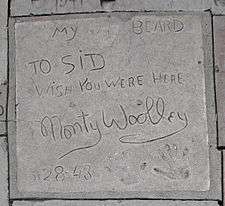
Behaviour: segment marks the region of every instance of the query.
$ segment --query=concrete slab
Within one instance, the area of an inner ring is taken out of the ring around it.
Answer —
[[[1,134],[0,141],[0,194],[0,205],[4,206],[8,206],[8,162],[7,143],[6,138],[7,137],[1,136],[6,134],[6,108],[7,86],[8,85],[7,78],[7,29],[8,7],[8,2],[7,0],[4,0],[0,1],[0,63],[1,61],[0,68],[0,136]]]
[[[213,18],[214,26],[214,30],[215,58],[215,62],[216,82],[217,104],[218,122],[218,134],[219,138],[218,145],[220,147],[225,147],[225,126],[224,128],[225,120],[224,114],[225,112],[225,105],[224,107],[225,97],[224,93],[225,91],[225,80],[224,82],[225,76],[225,39],[224,41],[225,35],[225,28],[224,30],[225,24],[225,17],[221,16],[214,16]]]
[[[36,15],[41,14],[60,13],[89,12],[110,10],[117,11],[131,11],[129,10],[138,11],[150,11],[154,10],[169,11],[176,11],[180,10],[187,11],[201,11],[213,8],[213,6],[221,10],[221,3],[214,0],[188,0],[190,1],[184,0],[116,0],[112,2],[108,3],[107,7],[105,2],[102,5],[100,0],[59,0],[61,1],[55,0],[47,0],[49,1],[41,0],[34,0],[36,1],[28,0],[12,0],[11,7],[11,16],[31,15],[30,14]]]
[[[100,0],[47,0],[49,1],[43,0],[12,0],[11,3],[11,14],[12,16],[31,15],[29,14],[36,15],[42,14],[61,13],[65,13],[84,12],[93,12],[99,10],[101,10]]]
[[[203,201],[199,202],[195,201],[171,201],[145,200],[130,200],[128,201],[54,201],[36,202],[20,201],[22,202],[16,201],[13,204],[13,206],[147,206],[151,205],[158,206],[218,206],[218,203],[215,201]]]
[[[165,11],[200,11],[211,10],[213,14],[225,14],[225,1],[223,0],[168,0],[118,0],[107,2],[101,4],[101,0],[47,0],[49,1],[41,0],[12,0],[11,5],[11,16],[37,15],[48,14],[56,13],[54,14],[63,13],[90,12],[103,11]]]
[[[118,10],[138,10],[136,11],[143,10],[152,10],[171,11],[198,11],[203,11],[209,9],[211,9],[214,4],[214,0],[196,0],[198,1],[192,0],[187,1],[185,0],[155,0],[118,0],[116,1],[115,1],[113,9]]]
[[[0,68],[0,84],[4,83],[7,79],[7,26],[8,8],[8,1],[6,0],[1,0],[0,3],[0,63],[1,61]]]
[[[1,137],[0,140],[0,174],[0,205],[3,206],[8,206],[8,167],[7,150],[7,146],[6,137]]]
[[[1,61],[0,68],[0,135],[4,134],[6,133],[6,129],[5,125],[6,125],[5,121],[6,115],[6,110],[7,82],[7,17],[8,13],[7,15],[8,8],[7,10],[8,1],[7,0],[4,0],[0,1],[0,63]]]
[[[210,26],[210,15],[187,14],[115,13],[114,14],[74,15],[68,17],[30,18],[18,19],[11,33],[10,66],[10,109],[9,118],[13,120],[9,123],[10,136],[11,188],[12,198],[40,197],[49,198],[55,197],[80,198],[134,197],[171,198],[201,198],[221,199],[219,166],[220,156],[216,151],[215,110],[213,91],[213,79]]]
[[[6,107],[7,87],[7,82],[0,84],[0,133],[1,135],[5,135],[6,133]]]
[[[225,1],[223,0],[214,0],[214,3],[212,8],[213,14],[225,14]]]

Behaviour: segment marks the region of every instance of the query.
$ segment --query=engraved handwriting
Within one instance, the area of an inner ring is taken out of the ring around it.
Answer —
[[[76,35],[78,27],[76,26],[65,26],[67,27],[62,27],[61,29],[57,27],[55,29],[51,37],[54,38],[55,38],[60,35],[60,37],[63,36],[66,41],[70,41],[74,39]]]
[[[134,19],[132,22],[132,28],[134,33],[139,35],[143,33],[143,32],[148,33],[176,33],[181,32],[184,28],[184,23],[181,21],[177,19],[173,19],[169,20],[165,19],[166,20],[156,20],[154,21],[146,19],[144,20],[138,19]]]
[[[79,50],[78,55],[78,61],[75,55],[69,54],[64,55],[60,57],[57,61],[58,61],[60,65],[59,66],[63,67],[64,73],[66,75],[68,75],[72,73],[77,69],[81,70],[82,71],[90,71],[92,72],[101,70],[105,68],[106,63],[105,59],[103,55],[99,53],[84,53],[83,54],[81,50]],[[29,69],[31,69],[30,71],[36,75],[48,75],[53,72],[52,70],[54,69],[53,64],[50,60],[46,59],[36,59],[38,60],[33,60],[27,63]],[[74,66],[77,65],[78,63],[78,66]]]
[[[129,134],[123,135],[118,139],[121,143],[126,144],[144,144],[149,143],[167,138],[179,133],[183,131],[189,124],[188,117],[186,113],[177,111],[167,111],[165,101],[162,97],[158,97],[157,99],[147,96],[145,100],[145,111],[138,114],[131,113],[126,110],[126,106],[121,104],[117,105],[120,112],[120,116],[109,117],[104,109],[96,116],[94,120],[89,120],[90,116],[89,113],[83,111],[79,114],[75,114],[76,119],[74,122],[64,123],[58,115],[48,116],[43,117],[40,122],[40,132],[43,137],[49,137],[53,142],[60,141],[70,141],[75,138],[77,139],[84,138],[90,139],[89,134],[94,133],[94,139],[92,135],[93,142],[88,144],[76,145],[77,146],[73,149],[60,156],[59,159],[61,159],[70,154],[78,150],[88,149],[97,146],[101,141],[103,137],[103,133],[106,130],[111,128],[126,132],[129,127],[133,127],[138,125],[142,125],[146,124],[147,127],[159,125],[164,124],[168,124],[168,126],[179,123],[180,126],[172,127],[170,132],[162,135],[163,136],[153,136],[150,134],[146,135],[138,133],[139,134]]]
[[[66,167],[62,165],[58,165],[54,167],[49,166],[38,169],[32,171],[31,178],[32,176],[32,181],[37,182],[46,182],[53,181],[61,183],[59,182],[64,182],[73,178],[77,181],[81,181],[83,182],[88,181],[93,178],[93,169],[91,165],[92,164],[75,164],[73,167],[67,168]]]

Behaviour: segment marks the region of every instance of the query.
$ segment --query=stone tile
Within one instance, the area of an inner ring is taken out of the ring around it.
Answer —
[[[219,140],[218,145],[221,147],[225,146],[225,128],[224,123],[225,125],[225,119],[224,115],[225,111],[225,83],[224,78],[225,80],[225,28],[225,17],[221,16],[216,16],[213,18],[214,24],[214,28],[215,58],[216,81],[217,104],[218,126]]]
[[[12,0],[11,5],[11,16],[35,15],[46,14],[56,13],[54,14],[63,13],[88,12],[103,11],[109,10],[116,11],[182,11],[200,11],[211,10],[213,14],[225,14],[225,1],[223,0],[169,0],[117,0],[110,2],[100,3],[100,0],[47,0]]]
[[[199,202],[191,201],[170,201],[146,200],[140,201],[142,200],[131,200],[127,201],[55,201],[35,202],[22,201],[21,202],[17,201],[13,203],[13,206],[147,206],[151,205],[158,206],[218,206],[218,204],[215,200],[215,202],[211,201],[203,201]]]
[[[225,196],[225,150],[223,150],[223,155],[222,153],[223,157],[223,164],[222,162],[223,166],[223,206],[225,206],[225,200],[224,202]]]
[[[62,13],[83,12],[84,12],[101,10],[100,1],[101,0],[51,0],[45,1],[47,0],[33,0],[35,1],[29,0],[12,0],[11,3],[11,14],[12,16],[31,15],[29,14],[36,15],[41,14]]]
[[[59,13],[63,13],[91,11],[101,11],[109,9],[114,11],[134,10],[140,11],[147,10],[175,11],[179,10],[188,11],[201,11],[212,8],[215,4],[214,0],[174,0],[176,1],[168,0],[115,0],[115,2],[108,3],[109,7],[105,6],[106,2],[101,5],[100,0],[76,0],[72,1],[62,0],[59,1],[55,0],[47,0],[49,1],[41,0],[34,0],[36,1],[28,0],[12,0],[11,7],[11,15],[16,16],[34,14],[42,14]],[[215,8],[220,9],[220,4],[216,2],[218,6]]]
[[[223,0],[214,0],[214,3],[212,8],[213,14],[225,14],[225,1]]]
[[[8,12],[7,14],[8,8],[7,10],[8,1],[6,0],[1,0],[0,3],[0,63],[1,61],[0,68],[0,84],[4,83],[7,79],[7,18]]]
[[[0,63],[0,116],[0,135],[6,134],[6,106],[7,86],[7,23],[8,13],[7,15],[8,9],[8,1],[6,0],[1,0],[0,3]],[[6,137],[0,137],[0,205],[3,206],[8,206],[8,169],[7,148]]]
[[[152,10],[171,11],[180,11],[178,10],[187,11],[202,11],[208,9],[209,9],[214,5],[214,1],[212,0],[188,0],[190,1],[182,0],[174,0],[176,1],[170,0],[121,0],[117,0],[115,4],[113,9],[118,10],[116,9],[123,10]]]
[[[0,174],[0,205],[3,206],[8,206],[8,167],[7,152],[7,148],[6,137],[1,137],[0,140]]]
[[[192,198],[220,198],[220,184],[212,177],[221,173],[216,169],[218,161],[209,162],[209,153],[212,160],[216,159],[215,150],[214,110],[212,60],[210,53],[211,49],[206,38],[211,39],[205,29],[211,19],[209,15],[176,15],[172,14],[162,15],[115,13],[110,16],[105,14],[83,15],[75,15],[67,17],[47,17],[20,19],[15,23],[15,48],[12,60],[10,76],[10,120],[17,123],[10,127],[10,146],[12,179],[11,183],[12,198],[29,197],[86,197],[93,198],[119,197]],[[213,151],[209,151],[208,142],[212,145]]]
[[[7,13],[8,9],[7,8],[8,2],[7,0],[4,0],[0,1],[0,63],[1,61],[0,68],[0,134],[5,134],[6,132],[5,128],[6,106],[7,85]]]
[[[2,134],[6,134],[6,105],[7,89],[7,83],[2,83],[0,86],[0,132],[1,136]]]

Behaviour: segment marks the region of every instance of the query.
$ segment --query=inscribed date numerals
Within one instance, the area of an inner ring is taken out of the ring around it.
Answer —
[[[74,169],[69,169],[61,165],[58,165],[54,167],[48,167],[39,169],[32,172],[32,175],[33,181],[43,182],[47,181],[51,181],[62,182],[68,180],[66,179],[76,178],[76,181],[87,181],[93,178],[93,171],[90,165],[88,164],[84,164],[80,165],[76,165],[72,168]]]

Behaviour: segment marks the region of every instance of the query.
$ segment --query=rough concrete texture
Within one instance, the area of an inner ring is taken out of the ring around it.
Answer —
[[[210,9],[212,8],[214,4],[214,0],[180,0],[116,0],[114,4],[113,6],[112,4],[112,9],[119,10],[155,10],[170,11],[174,10],[193,11],[201,11],[205,10]]]
[[[225,76],[225,17],[221,16],[215,16],[217,17],[213,17],[214,23],[214,28],[215,58],[215,63],[216,81],[217,101],[217,105],[218,125],[218,132],[219,140],[218,145],[221,147],[225,147],[225,126],[224,128],[225,123],[225,119],[224,115],[225,111],[225,80],[224,82]]]
[[[8,1],[6,0],[1,0],[0,3],[0,136],[1,134],[0,141],[0,205],[3,206],[8,206],[8,173],[8,167],[7,138],[1,135],[6,134],[6,101],[7,93],[7,43],[8,45],[7,38],[7,29],[8,7]]]
[[[114,11],[123,10],[166,10],[164,11],[171,10],[183,10],[190,11],[203,10],[211,8],[214,4],[214,0],[193,0],[189,1],[185,0],[129,0],[116,0],[108,3],[108,7],[104,2],[101,6],[100,0],[76,0],[72,1],[62,0],[59,1],[55,0],[51,0],[47,1],[43,0],[38,0],[34,1],[28,0],[13,0],[11,4],[11,13],[13,16],[35,14],[63,13],[67,12],[94,11],[99,11],[107,9],[116,10]]]
[[[0,63],[1,61],[0,68],[0,84],[4,83],[7,79],[7,25],[8,9],[8,1],[6,0],[1,0],[0,3]]]
[[[14,119],[14,105],[17,104],[17,129],[11,127],[9,131],[18,131],[10,137],[11,159],[11,186],[12,198],[25,197],[93,197],[98,198],[119,197],[202,198],[220,198],[219,181],[220,172],[214,168],[218,167],[214,149],[214,119],[211,119],[214,107],[212,91],[212,65],[211,46],[206,46],[209,51],[205,52],[204,45],[210,43],[206,38],[210,38],[205,28],[210,19],[208,15],[194,15],[168,14],[156,15],[128,13],[120,13],[110,16],[105,14],[85,15],[76,15],[69,17],[57,17],[25,19],[18,20],[15,26],[15,45],[11,68],[12,88],[16,85],[16,102],[10,106],[10,119]],[[209,147],[212,143],[210,161],[211,172],[209,174]],[[15,100],[13,89],[9,99]],[[207,118],[211,125],[207,128]]]
[[[5,82],[0,85],[0,133],[1,135],[5,135],[6,133],[6,105],[7,89],[7,83]]]
[[[6,132],[5,122],[6,112],[6,102],[7,92],[6,94],[7,88],[7,11],[8,11],[7,7],[8,5],[7,0],[1,0],[0,3],[0,63],[1,61],[0,66],[0,134],[5,134]]]
[[[36,202],[20,201],[22,202],[17,201],[13,203],[13,206],[151,206],[200,206],[218,206],[218,202],[214,201],[203,201],[199,202],[195,201],[163,201],[153,200],[155,201],[149,200],[142,200],[144,201],[138,200],[129,200],[127,201],[54,201]]]
[[[8,168],[7,151],[7,146],[6,137],[1,137],[0,140],[0,205],[3,206],[8,206]]]
[[[182,190],[205,191],[209,190],[209,172],[208,141],[205,98],[205,90],[202,42],[201,19],[190,16],[127,16],[110,16],[95,17],[91,16],[74,20],[31,22],[18,22],[15,27],[16,47],[16,101],[18,105],[17,110],[17,174],[19,191],[69,192],[126,191],[153,191]],[[141,24],[148,22],[148,32]],[[172,25],[163,29],[160,26],[167,24]],[[112,119],[122,122],[110,124]],[[58,30],[67,29],[65,35]],[[116,83],[115,87],[109,86],[112,82]],[[163,116],[168,121],[161,121]],[[160,176],[164,181],[158,181]],[[155,28],[159,21],[159,27]],[[135,120],[139,114],[139,119]]]
[[[28,15],[32,14],[34,15],[41,14],[62,13],[83,12],[94,12],[100,10],[101,10],[100,0],[51,0],[45,1],[47,0],[33,0],[35,1],[29,0],[12,0],[11,3],[11,15],[14,16]]]
[[[214,0],[214,3],[212,9],[213,14],[225,14],[225,0]]]
[[[99,0],[47,0],[12,0],[11,5],[11,16],[31,15],[29,14],[36,15],[42,14],[61,13],[88,12],[105,11],[111,10],[114,11],[143,11],[145,10],[150,11],[154,10],[167,11],[176,11],[180,10],[185,11],[198,11],[211,10],[215,14],[225,14],[225,0],[118,0],[106,2],[102,1],[103,3]]]

